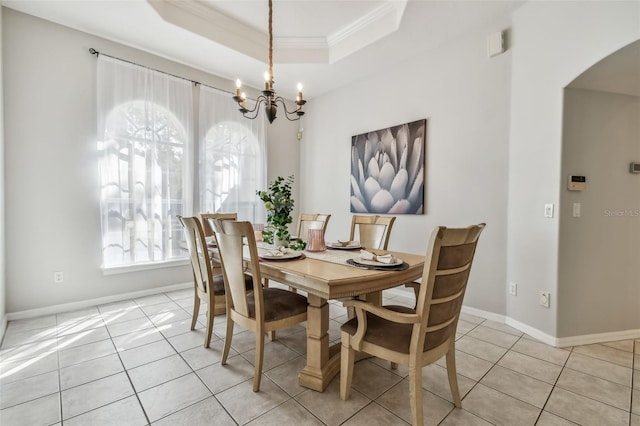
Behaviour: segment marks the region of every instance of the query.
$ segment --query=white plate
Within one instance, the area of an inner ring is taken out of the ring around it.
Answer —
[[[348,245],[344,246],[341,244],[336,242],[332,242],[328,244],[328,247],[335,249],[350,250],[362,248],[362,247],[359,242],[350,242]]]
[[[297,258],[302,256],[302,252],[300,251],[289,250],[289,251],[280,255],[278,255],[268,254],[271,252],[265,252],[259,256],[262,258],[268,260],[279,260],[292,259]]]
[[[384,263],[376,261],[363,259],[361,258],[354,258],[353,261],[354,263],[367,266],[386,267],[392,267],[400,265],[404,262],[400,259],[396,259],[396,261],[391,263]]]

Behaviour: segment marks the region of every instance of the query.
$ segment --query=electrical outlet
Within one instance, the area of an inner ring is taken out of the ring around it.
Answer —
[[[550,307],[550,293],[545,291],[540,291],[539,296],[539,305],[548,308]]]
[[[513,282],[510,282],[509,285],[509,295],[516,296],[517,294],[517,283]]]
[[[57,271],[53,273],[53,279],[54,283],[62,283],[64,280],[63,272],[61,271]]]

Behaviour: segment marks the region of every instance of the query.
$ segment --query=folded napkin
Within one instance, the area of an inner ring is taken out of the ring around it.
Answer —
[[[276,249],[277,250],[272,250],[268,252],[267,253],[268,256],[272,256],[276,257],[279,256],[283,256],[289,252],[290,251],[286,248],[281,246]]]
[[[358,241],[345,241],[337,240],[337,241],[335,244],[335,245],[343,247],[354,246],[360,245]]]
[[[395,257],[391,254],[381,255],[377,255],[365,250],[360,250],[360,258],[365,260],[369,260],[376,261],[382,263],[389,264],[393,263],[397,261]]]

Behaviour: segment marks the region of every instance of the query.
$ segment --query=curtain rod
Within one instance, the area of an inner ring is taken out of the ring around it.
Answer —
[[[177,78],[188,81],[192,83],[197,86],[201,85],[227,93],[234,94],[234,93],[228,90],[222,89],[216,87],[201,83],[197,81],[163,71],[143,65],[124,59],[120,58],[107,54],[98,51],[93,48],[89,48],[89,53],[97,56],[101,55],[121,61],[127,63],[138,66],[157,72],[171,76]]]

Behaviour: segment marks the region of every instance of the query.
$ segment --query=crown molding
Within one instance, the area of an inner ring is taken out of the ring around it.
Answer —
[[[274,60],[278,63],[333,63],[398,30],[408,0],[388,0],[381,5],[335,32],[325,37],[274,37]],[[261,61],[265,61],[265,49],[268,49],[267,34],[219,11],[213,7],[198,0],[189,1],[179,0],[146,0],[165,21],[202,36],[210,40]]]

